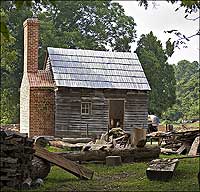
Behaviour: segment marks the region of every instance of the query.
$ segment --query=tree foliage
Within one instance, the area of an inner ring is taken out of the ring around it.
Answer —
[[[184,18],[191,21],[195,21],[200,19],[200,15],[198,14],[198,16],[191,18],[191,14],[193,13],[199,13],[200,9],[200,4],[199,0],[165,0],[168,2],[173,4],[178,3],[177,5],[180,6],[176,8],[175,11],[177,11],[181,8],[184,8],[185,10],[185,14]],[[185,35],[184,32],[180,32],[180,31],[176,29],[172,29],[164,31],[166,33],[168,33],[175,36],[176,37],[176,41],[173,42],[173,46],[180,49],[180,47],[184,48],[188,48],[187,43],[192,38],[200,35],[200,31],[199,26],[196,31],[192,32],[194,33],[190,35]],[[136,0],[139,1],[139,6],[144,6],[146,10],[147,9],[149,5],[150,0]],[[155,2],[151,2],[154,3],[155,5]],[[171,39],[170,37],[169,42]]]
[[[176,82],[175,79],[173,66],[169,65],[167,62],[167,55],[173,50],[164,50],[160,41],[153,34],[153,32],[150,32],[150,33],[146,35],[142,35],[139,41],[138,42],[138,46],[136,50],[136,52],[144,69],[145,73],[150,84],[151,89],[149,101],[149,111],[152,113],[156,113],[157,115],[161,115],[161,114],[175,103],[175,86]]]
[[[194,118],[198,118],[200,114],[199,113],[199,72],[200,66],[198,62],[197,61],[191,62],[190,62],[186,60],[181,60],[183,61],[179,61],[177,65],[174,65],[176,81],[177,81],[176,89],[176,93],[177,97],[176,103],[170,110],[165,113],[165,117],[171,120],[178,120],[179,118],[188,119]]]
[[[15,64],[17,56],[17,52],[13,49],[12,48],[15,42],[15,38],[10,35],[10,41],[1,34],[1,42],[2,42],[0,59],[1,67],[1,114],[0,112],[1,119],[1,123],[10,123],[16,120],[17,115],[18,111],[17,109],[18,107],[18,102],[15,98],[18,93],[18,88],[15,83],[16,79],[15,68]],[[8,19],[6,14],[2,10],[1,15],[6,19]]]

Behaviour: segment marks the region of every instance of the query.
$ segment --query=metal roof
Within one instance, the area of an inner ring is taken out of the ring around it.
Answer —
[[[91,88],[131,89],[136,90],[151,90],[147,80],[142,67],[136,54],[127,52],[112,52],[104,51],[84,50],[68,49],[56,48],[48,47],[48,52],[53,74],[53,78],[55,82],[56,86],[74,87]]]

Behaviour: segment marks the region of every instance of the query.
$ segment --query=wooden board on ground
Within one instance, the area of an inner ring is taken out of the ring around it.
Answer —
[[[178,155],[179,154],[180,154],[186,149],[186,145],[183,143],[180,148],[176,151]]]
[[[36,156],[43,159],[47,160],[47,161],[56,165],[67,171],[76,176],[82,179],[92,179],[94,173],[95,172],[91,170],[75,163],[74,162],[63,157],[57,154],[53,153],[50,152],[45,149],[38,146],[34,146],[35,152],[35,156]]]
[[[149,166],[146,171],[147,178],[151,180],[156,180],[167,181],[171,179],[178,164],[179,160],[177,159],[158,159],[151,161]]]
[[[197,137],[196,137],[192,144],[191,148],[188,154],[189,156],[193,156],[197,154],[197,152],[200,142],[200,136],[199,136]]]

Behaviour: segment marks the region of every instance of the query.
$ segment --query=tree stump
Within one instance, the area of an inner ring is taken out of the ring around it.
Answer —
[[[33,160],[32,161],[32,167],[31,178],[34,180],[38,178],[44,179],[46,176],[47,178],[47,176],[50,171],[51,166],[49,162],[42,159],[34,156]]]
[[[107,156],[106,159],[106,165],[109,166],[118,166],[122,164],[121,156]]]
[[[134,128],[132,129],[131,138],[131,146],[134,147],[144,147],[146,143],[146,129],[140,128]]]

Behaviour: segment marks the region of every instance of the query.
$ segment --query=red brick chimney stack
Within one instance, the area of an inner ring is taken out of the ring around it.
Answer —
[[[39,34],[39,22],[37,18],[30,18],[24,21],[26,22],[23,23],[24,29],[24,70],[25,74],[27,72],[36,73],[38,70],[38,52]]]

